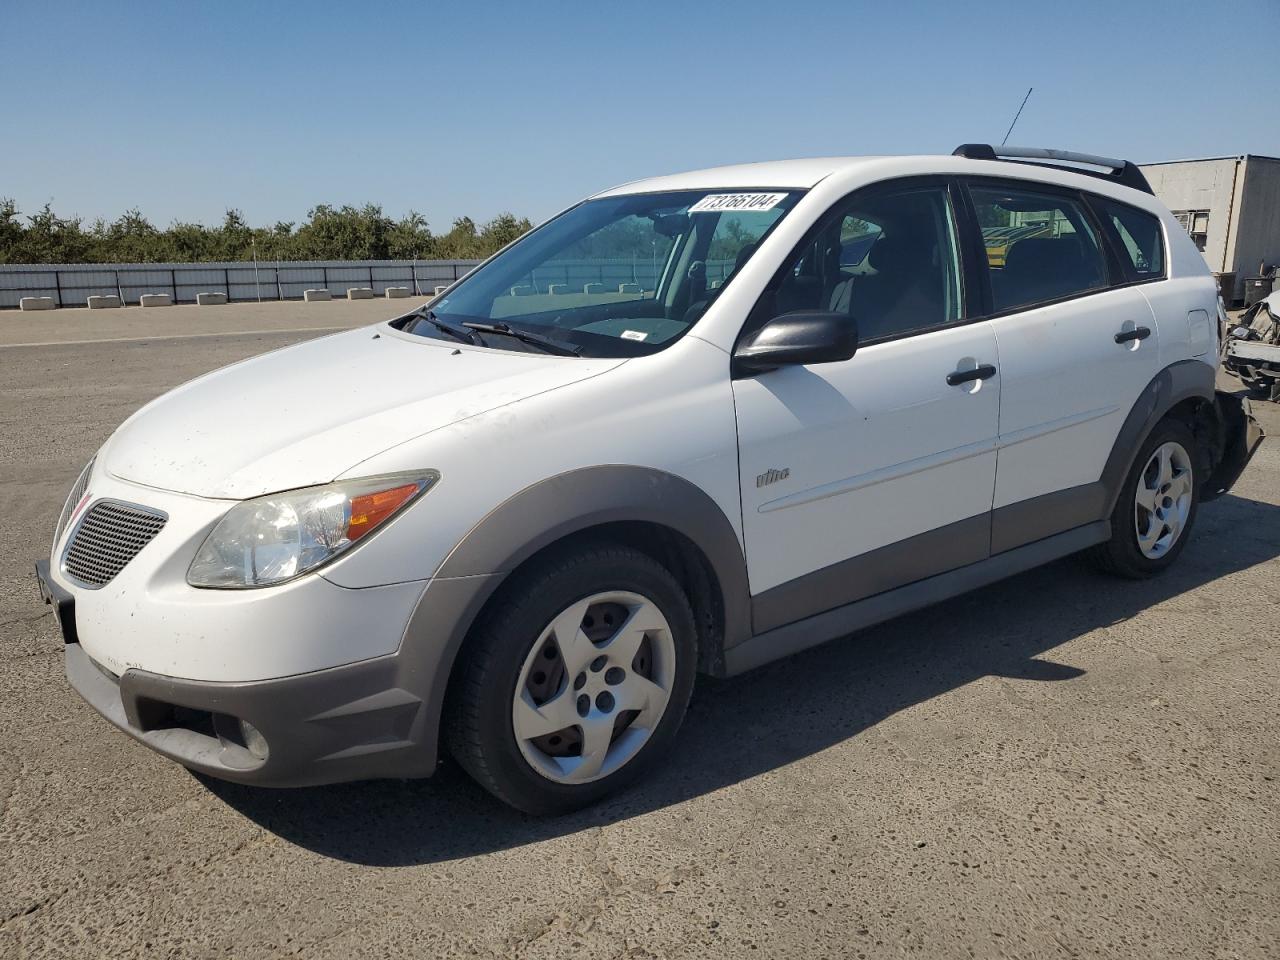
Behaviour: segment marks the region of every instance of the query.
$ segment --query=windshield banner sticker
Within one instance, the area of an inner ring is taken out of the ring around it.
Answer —
[[[770,210],[787,197],[787,193],[740,193],[736,194],[721,194],[707,195],[690,207],[688,213],[734,211],[765,211]]]

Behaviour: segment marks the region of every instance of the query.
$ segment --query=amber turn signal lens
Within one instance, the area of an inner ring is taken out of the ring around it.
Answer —
[[[356,496],[351,499],[350,518],[346,537],[351,541],[355,541],[375,528],[397,510],[418,492],[421,485],[417,483],[410,483],[387,490]]]

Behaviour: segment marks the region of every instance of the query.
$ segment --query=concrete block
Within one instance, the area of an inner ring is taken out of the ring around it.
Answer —
[[[443,285],[436,285],[434,289],[434,294],[438,295],[448,289],[449,285],[445,284]]]
[[[328,301],[332,299],[331,293],[328,289],[319,288],[315,289],[308,289],[304,290],[303,298],[305,302],[315,302]]]
[[[348,300],[353,300],[374,299],[374,290],[369,287],[353,287],[346,290]]]
[[[547,290],[548,294],[555,295],[561,295],[569,293],[569,284],[549,284]]]
[[[121,298],[117,295],[100,295],[87,297],[87,307],[90,309],[95,309],[118,308],[122,306]]]
[[[26,297],[20,298],[19,305],[21,311],[27,311],[50,310],[55,309],[57,305],[55,299],[50,296],[37,296],[35,297]]]
[[[409,287],[396,286],[391,288],[390,286],[385,288],[384,294],[386,298],[391,299],[404,298],[408,298],[411,292]]]
[[[534,287],[530,285],[519,285],[511,288],[510,293],[513,296],[529,296],[535,293]]]
[[[201,292],[197,294],[196,301],[198,305],[225,305],[228,301],[227,294],[219,292]]]
[[[620,283],[618,289],[618,293],[629,294],[638,294],[642,293],[641,285],[637,283]]]
[[[599,282],[593,282],[584,284],[584,294],[600,294],[604,293],[604,284]]]
[[[155,293],[151,294],[144,294],[139,297],[139,305],[143,307],[153,307],[172,306],[172,298],[170,294],[164,293]]]

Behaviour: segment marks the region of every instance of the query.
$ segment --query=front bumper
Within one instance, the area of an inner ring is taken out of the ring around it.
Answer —
[[[222,779],[269,787],[296,787],[365,779],[428,777],[435,771],[441,715],[450,666],[470,622],[500,577],[443,578],[431,582],[415,608],[398,649],[394,653],[279,678],[239,682],[182,679],[134,667],[116,673],[91,656],[77,636],[78,599],[51,575],[47,560],[35,565],[41,594],[55,608],[65,641],[65,673],[72,687],[110,723],[147,746],[185,766]]]
[[[227,780],[256,785],[286,787],[385,777],[422,777],[430,775],[435,765],[435,726],[421,699],[399,686],[396,657],[386,657],[278,680],[237,683],[186,681],[131,668],[118,677],[92,661],[77,642],[65,645],[66,678],[79,694],[113,725],[162,754],[190,768]]]

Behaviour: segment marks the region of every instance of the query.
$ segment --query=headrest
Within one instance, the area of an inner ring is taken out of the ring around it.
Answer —
[[[1065,270],[1078,270],[1084,260],[1078,239],[1068,237],[1056,238],[1032,237],[1016,241],[1008,250],[1006,255],[1005,270],[1022,273],[1036,273],[1041,272],[1060,273]]]
[[[918,267],[920,263],[912,264],[911,259],[918,252],[917,246],[904,236],[891,236],[885,235],[876,240],[868,254],[868,264],[879,273],[894,273]]]
[[[740,249],[735,257],[734,269],[735,271],[740,268],[755,251],[758,246],[760,241],[758,240],[747,244]]]

